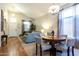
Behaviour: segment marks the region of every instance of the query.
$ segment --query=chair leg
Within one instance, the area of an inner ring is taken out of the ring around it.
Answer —
[[[67,52],[67,56],[69,56],[70,51],[70,47],[68,47]]]
[[[38,48],[37,43],[36,46],[36,55],[37,57]]]
[[[50,49],[50,56],[52,56],[52,49]]]
[[[42,48],[40,44],[40,56],[42,56]]]
[[[6,40],[5,45],[7,44],[7,38],[8,38],[6,34],[5,36]]]
[[[72,46],[72,56],[74,56],[74,46]]]

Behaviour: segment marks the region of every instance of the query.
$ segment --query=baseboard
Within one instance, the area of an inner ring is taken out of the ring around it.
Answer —
[[[9,36],[9,38],[17,38],[19,36]]]

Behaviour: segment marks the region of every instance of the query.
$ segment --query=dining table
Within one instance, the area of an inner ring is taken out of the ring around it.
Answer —
[[[63,41],[66,41],[66,37],[64,35],[62,36],[55,35],[53,36],[42,36],[42,39],[48,42],[49,42],[52,47],[51,51],[53,56],[56,56],[56,53],[57,51],[55,47],[55,44],[60,43]]]

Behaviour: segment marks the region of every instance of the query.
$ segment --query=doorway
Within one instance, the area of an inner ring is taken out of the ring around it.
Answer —
[[[18,33],[17,28],[17,18],[15,17],[10,17],[9,20],[9,36],[11,37],[15,37],[19,35],[16,33]]]

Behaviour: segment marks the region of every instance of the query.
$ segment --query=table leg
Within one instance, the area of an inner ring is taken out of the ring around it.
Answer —
[[[67,52],[67,56],[69,56],[70,51],[70,47],[68,47]]]
[[[36,57],[38,52],[38,47],[36,43]]]
[[[56,48],[55,48],[53,43],[51,41],[50,43],[52,47],[51,51],[53,56],[56,56]]]
[[[56,56],[56,49],[57,48],[53,47],[52,54],[54,56]]]
[[[72,56],[74,56],[74,46],[72,46]]]

